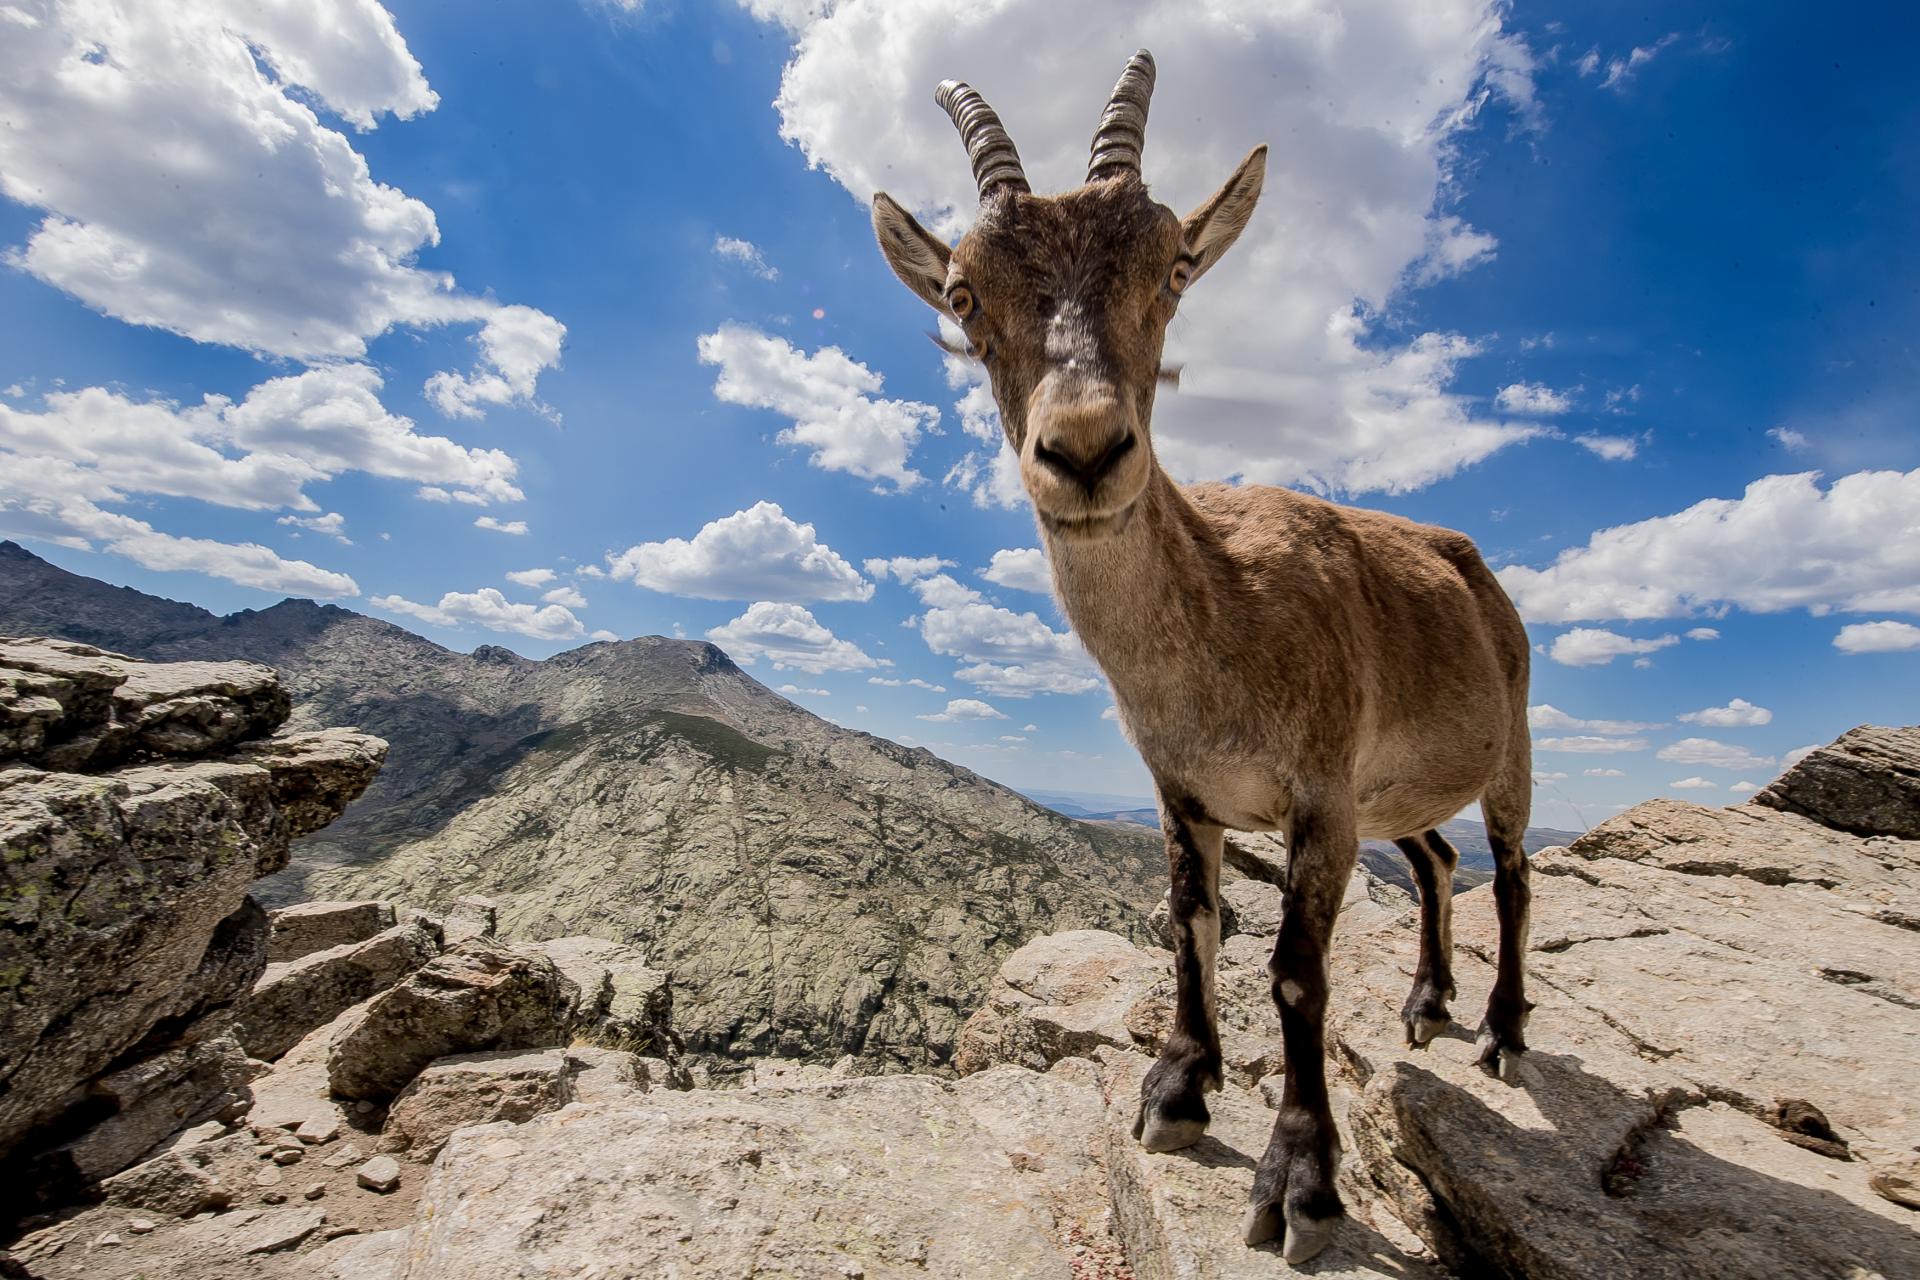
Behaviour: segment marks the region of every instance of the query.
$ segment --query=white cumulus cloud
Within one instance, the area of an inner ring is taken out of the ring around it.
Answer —
[[[869,558],[862,563],[866,573],[876,579],[884,580],[890,577],[901,583],[910,583],[938,572],[942,569],[953,567],[955,562],[935,556],[913,557],[897,556],[889,558]]]
[[[881,398],[882,377],[833,346],[808,355],[780,337],[767,335],[744,325],[728,323],[697,341],[700,361],[720,367],[714,391],[725,402],[771,410],[793,420],[776,438],[780,443],[809,449],[811,465],[875,481],[887,481],[899,492],[916,487],[924,478],[907,463],[923,432],[938,430],[939,410],[919,402]]]
[[[488,314],[474,341],[481,354],[473,370],[465,375],[447,370],[430,376],[423,390],[428,398],[447,417],[482,418],[487,406],[519,402],[533,403],[539,374],[558,364],[567,328],[549,315],[527,306],[502,306]]]
[[[1557,391],[1541,383],[1515,383],[1502,388],[1495,396],[1495,406],[1508,413],[1520,415],[1558,415],[1570,411],[1573,406],[1570,392]]]
[[[547,603],[560,605],[573,609],[587,608],[588,601],[578,589],[570,585],[564,585],[545,592],[541,599]]]
[[[871,676],[867,678],[869,684],[886,687],[913,687],[937,693],[944,693],[948,691],[945,686],[927,681],[919,676],[905,679],[877,676]]]
[[[1556,637],[1550,647],[1549,654],[1553,661],[1568,666],[1606,665],[1619,656],[1651,653],[1678,643],[1678,637],[1670,634],[1643,639],[1629,637],[1604,629],[1574,628]]]
[[[491,516],[480,516],[473,523],[475,527],[515,536],[524,536],[530,532],[528,524],[524,520],[503,521]]]
[[[1641,440],[1636,436],[1616,436],[1593,433],[1584,433],[1574,437],[1575,442],[1602,459],[1610,461],[1624,461],[1633,459],[1637,455]]]
[[[980,571],[980,576],[997,585],[1047,595],[1052,593],[1052,581],[1050,568],[1043,552],[1037,548],[1000,549],[994,553],[988,566]]]
[[[1545,569],[1509,565],[1497,574],[1527,620],[1539,622],[1669,618],[1731,606],[1762,613],[1804,608],[1819,615],[1834,610],[1920,612],[1920,468],[1909,472],[1865,471],[1843,476],[1822,492],[1817,472],[1762,477],[1749,485],[1740,499],[1706,499],[1680,512],[1595,532],[1584,547],[1569,548]]]
[[[504,576],[506,580],[527,588],[538,588],[554,580],[557,575],[553,569],[541,567],[524,570],[507,572]]]
[[[761,657],[769,660],[776,670],[796,669],[811,674],[872,668],[879,664],[852,643],[838,638],[806,608],[789,602],[757,601],[740,616],[705,633],[740,663],[753,666]]]
[[[470,593],[446,592],[435,605],[421,604],[397,595],[374,596],[370,602],[375,608],[415,618],[436,626],[457,629],[469,624],[498,632],[513,633],[548,641],[571,639],[585,634],[584,624],[565,607],[511,602],[496,588],[486,587]]]
[[[1710,707],[1678,715],[1677,720],[1709,727],[1750,727],[1768,724],[1773,719],[1771,710],[1736,696],[1726,706]]]
[[[276,524],[299,528],[329,536],[345,545],[352,545],[352,540],[346,536],[344,515],[337,512],[331,512],[315,517],[289,515],[278,517]]]
[[[779,278],[779,270],[767,263],[760,249],[750,241],[721,234],[716,236],[712,248],[713,253],[721,259],[737,263],[754,275],[764,280],[773,281]]]
[[[416,255],[440,240],[431,208],[375,178],[347,135],[321,120],[328,109],[360,131],[434,110],[437,98],[387,12],[376,0],[199,0],[195,3],[37,3],[17,10],[36,21],[8,23],[0,58],[0,191],[43,215],[9,260],[19,269],[119,320],[166,329],[193,339],[309,361],[362,356],[369,340],[397,325],[487,324],[503,305],[459,289],[451,276],[417,266]]]
[[[1847,654],[1920,650],[1920,626],[1891,620],[1881,620],[1872,622],[1845,625],[1837,634],[1832,641],[1834,647]]]
[[[1698,776],[1693,776],[1669,783],[1669,787],[1673,789],[1718,789],[1719,784]]]
[[[1578,718],[1552,705],[1545,703],[1528,706],[1528,720],[1530,728],[1582,732],[1607,735],[1624,735],[1638,733],[1662,727],[1660,724],[1634,721]]]
[[[1684,738],[1661,748],[1656,753],[1656,758],[1665,761],[1724,769],[1745,771],[1773,764],[1775,758],[1756,754],[1743,747],[1705,738]]]
[[[1008,123],[1037,191],[1070,189],[1084,178],[1087,140],[1128,50],[1150,46],[1160,69],[1145,153],[1145,173],[1159,198],[1184,213],[1210,195],[1254,143],[1271,143],[1265,199],[1230,262],[1197,285],[1169,339],[1168,361],[1186,366],[1180,392],[1160,397],[1155,440],[1174,474],[1356,491],[1417,489],[1540,431],[1533,423],[1498,421],[1453,386],[1458,366],[1479,351],[1471,339],[1438,331],[1398,338],[1380,322],[1403,290],[1486,261],[1496,245],[1450,209],[1457,139],[1491,89],[1527,111],[1533,102],[1530,60],[1520,39],[1502,29],[1504,6],[1485,0],[1419,6],[1360,0],[1332,15],[1317,5],[1185,5],[1166,0],[1027,0],[959,10],[940,0],[825,5],[754,3],[799,36],[778,99],[783,134],[862,203],[884,188],[951,237],[971,218],[976,197],[963,150],[930,94],[942,78],[964,77],[981,89]],[[988,437],[952,480],[986,503],[1012,498],[996,441]]]
[[[777,503],[765,501],[707,524],[690,540],[678,538],[639,544],[608,558],[610,575],[657,592],[705,599],[800,601],[863,601],[871,598],[874,588],[847,560],[819,541],[813,524],[793,522]]]
[[[965,662],[954,673],[956,679],[996,696],[1022,698],[1038,693],[1076,694],[1097,689],[1103,682],[1098,670],[1073,634],[1054,630],[1032,612],[1018,613],[986,603],[979,593],[943,573],[918,580],[913,588],[927,607],[917,622],[920,633],[931,652]]]
[[[988,703],[977,699],[964,698],[950,700],[942,712],[920,715],[915,718],[925,721],[944,722],[1007,720],[1008,716]]]
[[[1608,754],[1645,750],[1649,743],[1644,737],[1616,737],[1589,735],[1570,735],[1538,738],[1533,741],[1534,749],[1555,752],[1586,754]]]

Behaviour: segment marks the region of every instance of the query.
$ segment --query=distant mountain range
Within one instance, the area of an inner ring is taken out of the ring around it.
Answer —
[[[536,663],[493,645],[460,655],[386,622],[301,599],[226,616],[68,573],[10,542],[0,542],[0,633],[58,635],[148,659],[249,658],[276,666],[296,698],[295,725],[356,725],[390,740],[390,760],[373,789],[260,890],[272,902],[317,897],[391,897],[431,907],[474,893],[495,899],[505,933],[526,938],[588,933],[635,944],[676,977],[675,1025],[695,1050],[831,1058],[849,1052],[915,1066],[941,1063],[1001,958],[1032,936],[1071,928],[1103,928],[1145,940],[1144,919],[1165,888],[1164,858],[1156,833],[1071,819],[930,753],[826,722],[765,688],[711,644],[655,637],[588,645]]]
[[[1151,798],[1092,793],[1030,790],[1022,794],[1059,812],[1089,822],[1141,827],[1159,831],[1160,821],[1157,806]],[[1442,824],[1440,831],[1461,854],[1455,881],[1456,890],[1467,889],[1490,881],[1494,863],[1484,824],[1470,819],[1456,819]],[[1371,840],[1362,842],[1360,859],[1374,875],[1418,894],[1405,858],[1390,841]],[[1532,826],[1525,833],[1525,845],[1529,852],[1570,843],[1583,833]]]

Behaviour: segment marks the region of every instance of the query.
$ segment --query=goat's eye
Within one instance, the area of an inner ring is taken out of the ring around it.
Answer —
[[[975,360],[984,360],[988,351],[988,344],[984,336],[976,336],[971,337],[969,344],[969,352]]]
[[[968,320],[975,310],[975,301],[970,289],[964,286],[956,286],[948,294],[949,306],[955,316],[962,321]]]
[[[1191,281],[1193,274],[1193,265],[1190,260],[1182,258],[1173,265],[1168,281],[1167,286],[1170,291],[1177,295],[1181,294]]]

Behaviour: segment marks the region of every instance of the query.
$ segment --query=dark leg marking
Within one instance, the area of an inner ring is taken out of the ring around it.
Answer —
[[[1420,955],[1412,987],[1401,1013],[1409,1047],[1423,1047],[1451,1022],[1447,1004],[1455,993],[1451,965],[1452,945],[1451,922],[1452,878],[1458,855],[1437,831],[1427,831],[1424,836],[1395,839],[1395,843],[1407,857],[1420,891],[1421,913]]]
[[[1133,1134],[1149,1151],[1170,1151],[1193,1144],[1204,1134],[1211,1118],[1203,1096],[1222,1087],[1222,1058],[1215,1017],[1214,968],[1219,939],[1218,878],[1224,832],[1194,801],[1162,791],[1162,816],[1170,873],[1170,910],[1176,983],[1175,1026],[1157,1061],[1144,1079]]]
[[[1328,962],[1334,927],[1358,847],[1350,814],[1335,818],[1301,813],[1291,823],[1287,890],[1282,921],[1268,968],[1283,1030],[1286,1070],[1282,1099],[1269,1144],[1258,1165],[1243,1231],[1247,1244],[1259,1244],[1284,1232],[1283,1257],[1289,1264],[1310,1258],[1327,1245],[1343,1207],[1334,1182],[1341,1150],[1326,1088],[1324,1026],[1328,1000]]]
[[[1478,1040],[1480,1066],[1511,1082],[1517,1073],[1518,1055],[1526,1051],[1524,1029],[1533,1006],[1525,997],[1525,959],[1528,942],[1530,901],[1529,867],[1520,841],[1488,831],[1496,862],[1493,890],[1499,925],[1499,942],[1496,978]]]

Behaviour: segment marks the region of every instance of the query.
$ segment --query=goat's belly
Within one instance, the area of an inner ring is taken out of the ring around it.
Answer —
[[[1215,769],[1193,787],[1192,794],[1212,820],[1230,829],[1248,831],[1275,831],[1283,827],[1291,802],[1289,792],[1275,784],[1270,771],[1248,767]]]
[[[1478,799],[1485,786],[1484,764],[1476,758],[1437,758],[1408,752],[1402,757],[1371,761],[1375,767],[1362,769],[1355,780],[1356,823],[1360,839],[1390,839],[1417,834],[1441,825]]]

